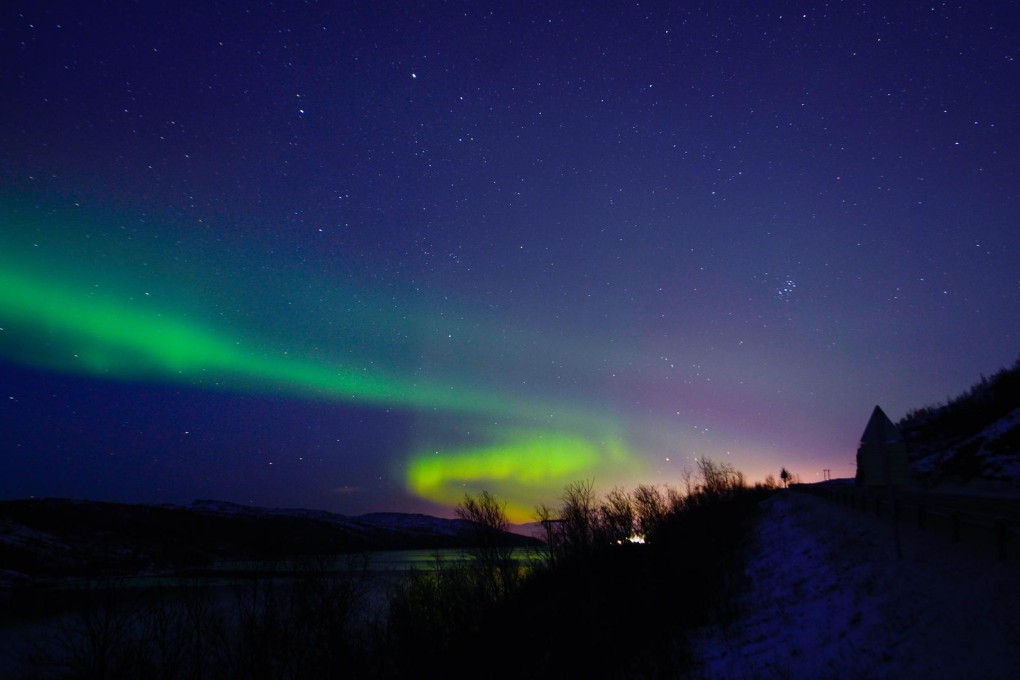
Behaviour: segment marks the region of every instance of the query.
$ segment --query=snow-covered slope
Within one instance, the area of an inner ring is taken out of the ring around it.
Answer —
[[[966,391],[942,404],[927,406],[910,411],[896,424],[906,443],[912,469],[921,484],[955,483],[971,481],[1020,484],[1020,359],[1012,367],[998,371],[989,378],[984,376]]]
[[[942,437],[914,443],[911,447],[911,469],[921,481],[936,482],[947,479],[967,480],[976,479],[1020,483],[1020,407],[993,422],[976,434],[962,438]]]
[[[829,678],[1016,678],[1020,667],[1020,561],[997,562],[987,555],[975,555],[937,535],[923,534],[908,526],[903,527],[903,560],[895,559],[890,526],[876,518],[807,494],[783,491],[767,501],[748,554],[746,582],[735,613],[696,634],[693,645],[701,667],[692,677],[710,679]]]

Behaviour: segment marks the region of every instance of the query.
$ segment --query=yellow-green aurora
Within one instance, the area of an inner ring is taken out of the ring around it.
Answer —
[[[406,452],[404,465],[393,468],[404,475],[406,488],[417,496],[450,507],[467,493],[488,489],[509,501],[508,509],[516,521],[531,518],[535,503],[555,500],[566,482],[618,472],[634,460],[609,418],[594,416],[577,407],[505,393],[497,389],[477,389],[448,378],[402,376],[347,348],[319,355],[301,349],[315,343],[294,342],[297,351],[283,351],[223,322],[221,328],[207,322],[211,314],[196,302],[190,308],[161,308],[126,264],[118,279],[91,272],[87,251],[78,259],[66,247],[45,249],[12,239],[0,253],[0,357],[45,370],[116,380],[182,384],[197,389],[283,394],[316,400],[336,400],[370,407],[401,408],[417,414],[419,418],[461,419],[466,422],[485,422],[481,442],[450,444],[441,438],[419,441],[414,450]],[[354,360],[339,362],[340,350],[347,349]],[[55,253],[64,259],[49,261],[46,256]]]
[[[528,521],[534,519],[535,504],[521,501],[531,498],[554,499],[559,497],[565,483],[603,473],[619,473],[632,458],[621,440],[612,440],[597,442],[568,433],[554,432],[520,432],[505,434],[501,443],[451,452],[419,452],[409,464],[408,479],[411,489],[420,496],[446,504],[454,504],[463,499],[465,493],[479,488],[500,490],[508,498],[507,513],[515,521]]]

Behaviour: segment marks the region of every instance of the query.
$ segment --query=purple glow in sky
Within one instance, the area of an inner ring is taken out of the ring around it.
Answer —
[[[875,403],[893,418],[955,394],[1020,354],[1020,69],[1020,20],[1010,3],[881,7],[853,1],[822,8],[783,3],[748,7],[667,3],[282,3],[250,7],[228,2],[110,5],[13,2],[2,9],[0,88],[0,497],[67,496],[143,502],[188,502],[196,497],[340,511],[417,510],[443,514],[462,492],[487,488],[523,508],[554,502],[564,481],[593,477],[598,485],[673,482],[702,455],[731,463],[754,480],[785,467],[810,482],[822,475],[852,476],[857,440]]]

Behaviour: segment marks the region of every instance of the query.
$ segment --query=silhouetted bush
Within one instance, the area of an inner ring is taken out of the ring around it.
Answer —
[[[745,488],[743,475],[730,466],[705,459],[699,466],[696,485],[688,476],[688,495],[672,488],[645,485],[630,494],[616,488],[603,499],[597,498],[590,480],[567,485],[557,517],[547,508],[539,509],[550,530],[561,549],[551,568],[540,570],[524,581],[517,594],[486,618],[483,633],[468,637],[466,646],[446,646],[446,657],[466,660],[466,667],[489,677],[673,677],[691,662],[684,632],[703,623],[721,607],[738,570],[739,556],[758,503],[769,492]],[[647,529],[647,544],[638,545],[619,539],[627,530]],[[509,664],[492,663],[509,649],[528,649]],[[460,677],[450,670],[445,677]]]

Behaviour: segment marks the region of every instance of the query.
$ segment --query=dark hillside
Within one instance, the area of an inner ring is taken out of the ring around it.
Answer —
[[[1003,481],[1014,481],[1020,478],[1020,359],[1012,367],[1000,370],[989,378],[982,376],[981,380],[966,391],[944,403],[911,410],[897,425],[905,440],[913,469],[925,480],[935,482],[944,479],[969,480],[982,478]]]

